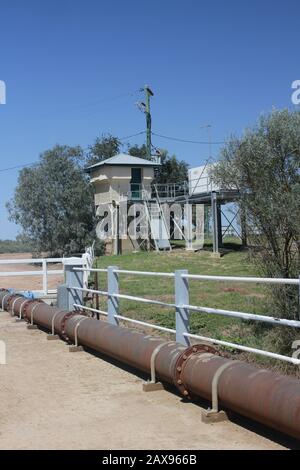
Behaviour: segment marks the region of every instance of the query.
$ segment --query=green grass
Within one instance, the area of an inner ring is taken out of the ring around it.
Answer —
[[[197,274],[246,276],[254,276],[258,274],[248,259],[247,252],[241,251],[229,252],[220,259],[214,259],[208,251],[194,253],[181,250],[175,250],[166,253],[144,252],[119,256],[99,257],[94,264],[99,268],[105,268],[110,265],[130,270],[173,272],[177,269],[188,269],[189,273]],[[255,313],[265,314],[267,310],[266,303],[266,293],[262,285],[248,284],[237,282],[194,281],[190,280],[190,304]],[[260,337],[254,336],[248,322],[217,315],[199,313],[193,312],[191,316],[191,331],[202,335],[258,347],[260,343]],[[174,303],[174,280],[169,278],[128,275],[120,274],[120,292],[127,294],[160,300],[170,303]],[[175,317],[173,308],[165,308],[153,305],[148,305],[122,299],[120,303],[120,314],[170,328],[175,328]],[[99,276],[99,290],[106,290],[106,274],[102,273]],[[106,298],[101,298],[101,308],[106,309]]]

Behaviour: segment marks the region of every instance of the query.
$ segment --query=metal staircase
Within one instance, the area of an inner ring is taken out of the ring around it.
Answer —
[[[155,246],[156,251],[165,250],[173,250],[170,243],[168,227],[165,218],[164,213],[161,206],[159,198],[156,192],[156,197],[153,202],[149,200],[148,193],[146,190],[143,190],[143,195],[145,210],[145,214],[147,218],[150,230],[151,236]]]

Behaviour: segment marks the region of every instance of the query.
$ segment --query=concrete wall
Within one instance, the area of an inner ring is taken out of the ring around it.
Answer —
[[[97,206],[104,203],[112,203],[112,201],[118,202],[121,198],[127,197],[130,190],[131,172],[131,167],[127,166],[115,166],[103,166],[94,171],[91,175],[91,182],[95,188],[95,205]],[[154,171],[153,167],[142,167],[142,183],[148,193],[149,198],[151,195],[151,183],[154,177]]]

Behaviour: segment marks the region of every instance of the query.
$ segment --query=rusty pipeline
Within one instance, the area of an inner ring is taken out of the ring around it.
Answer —
[[[79,344],[113,358],[145,373],[150,373],[151,356],[155,354],[155,369],[157,378],[174,386],[187,398],[196,399],[200,397],[212,401],[214,386],[220,404],[225,408],[247,417],[295,438],[300,439],[300,380],[265,369],[260,369],[248,363],[223,357],[215,348],[205,344],[197,344],[188,348],[173,341],[167,341],[131,329],[118,326],[86,316],[81,312],[66,312],[50,306],[41,301],[25,299],[21,294],[12,294],[4,290],[0,290],[0,306],[15,315],[50,331],[54,324],[55,332],[64,339]]]

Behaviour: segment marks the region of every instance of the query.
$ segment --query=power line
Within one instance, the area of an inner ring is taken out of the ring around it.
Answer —
[[[206,144],[206,145],[210,143],[216,145],[225,144],[226,142],[225,141],[215,142],[194,141],[194,140],[183,139],[164,135],[152,132],[152,135],[166,139],[180,142],[196,144]],[[4,172],[22,168],[33,166],[38,164],[39,162],[37,161],[35,162],[29,163],[21,165],[5,168],[0,169],[0,172]],[[135,137],[142,135],[146,133],[146,131],[140,131],[140,132],[123,137],[122,137],[117,140],[122,141],[124,141],[129,139]],[[82,148],[83,151],[87,151],[91,149],[90,147],[85,147],[87,148]],[[157,150],[157,149],[158,148],[153,145],[151,146]]]
[[[54,117],[57,114],[62,115],[60,114],[65,114],[69,112],[75,112],[78,110],[84,110],[87,108],[98,106],[102,104],[107,103],[118,100],[119,99],[131,96],[135,96],[140,91],[138,90],[134,90],[133,92],[129,92],[113,96],[109,96],[87,103],[78,104],[74,106],[70,106],[66,108],[54,110],[54,111],[41,116],[40,117],[39,119],[44,118]],[[98,111],[94,109],[87,115],[92,115],[98,112],[99,110]]]
[[[141,135],[146,133],[146,131],[140,131],[140,132],[123,137],[119,138],[116,139],[121,142],[128,139]],[[81,149],[84,151],[90,151],[93,146],[94,145],[91,145],[89,146]]]
[[[31,166],[36,165],[40,162],[33,162],[31,163],[25,164],[12,167],[11,167],[0,169],[0,172],[3,172],[17,169]]]
[[[130,135],[125,137],[120,138],[117,140],[121,141],[132,138],[133,137],[135,137],[146,133],[146,131],[141,131],[135,134]]]
[[[92,102],[79,104],[60,109],[61,110],[57,109],[41,115],[36,117],[40,120],[46,120],[53,117],[60,116],[67,114],[71,112],[75,113],[76,116],[78,111],[84,111],[82,112],[88,111],[88,114],[85,113],[85,116],[91,116],[101,111],[101,109],[86,110],[86,108],[94,108],[100,105],[118,100],[122,98],[128,97],[132,97],[141,92],[138,90],[134,90],[134,91],[116,95],[114,96],[108,96],[101,99],[96,100]],[[22,123],[23,125],[23,120],[15,120],[14,124]]]
[[[39,164],[39,160],[35,162],[29,163],[15,166],[11,167],[5,168],[0,169],[0,172],[4,172],[27,167],[33,166]],[[140,131],[140,132],[127,136],[117,139],[120,141],[123,141],[140,135],[145,134],[146,131]],[[81,149],[84,151],[86,151],[90,150],[90,147],[86,147]]]
[[[206,141],[197,141],[185,139],[178,138],[164,135],[152,132],[152,135],[162,138],[175,141],[187,143],[197,144],[201,144],[206,145],[210,144],[217,145],[224,144],[227,142],[223,141],[210,142]]]

